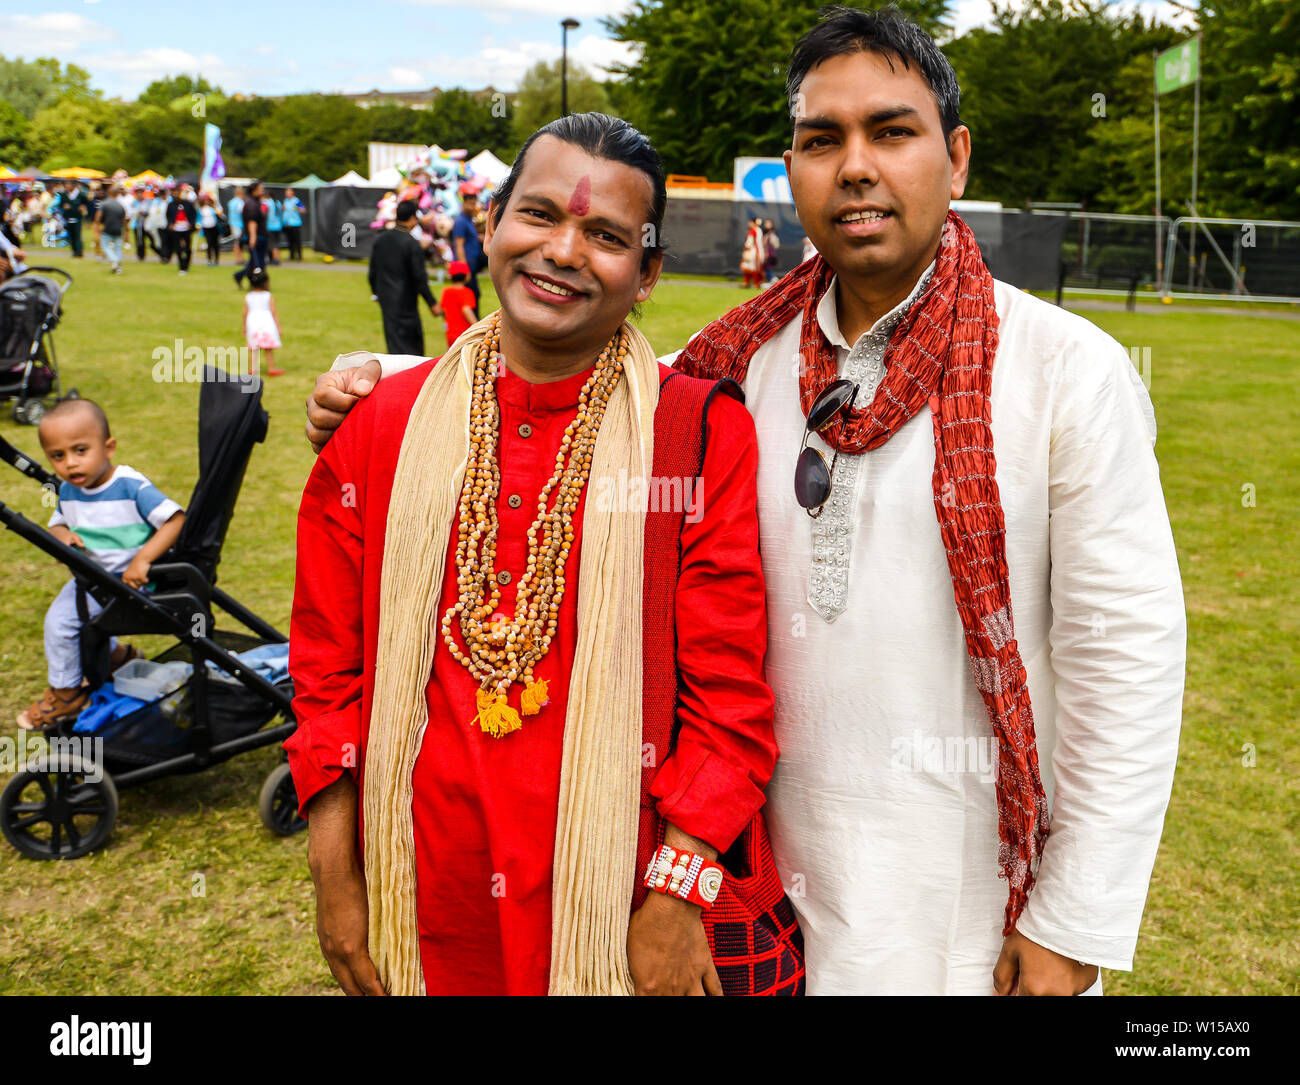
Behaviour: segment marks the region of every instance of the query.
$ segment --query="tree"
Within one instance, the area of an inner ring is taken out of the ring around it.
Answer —
[[[1199,15],[1204,34],[1201,53],[1203,69],[1200,192],[1201,214],[1300,219],[1300,141],[1296,137],[1297,98],[1300,94],[1300,14],[1291,0],[1204,0]],[[1162,98],[1162,127],[1165,101],[1174,95]]]
[[[222,154],[228,176],[254,176],[259,171],[253,166],[259,151],[251,134],[256,126],[272,114],[275,102],[265,98],[230,98],[209,103],[208,120],[220,127],[222,132]]]
[[[132,173],[152,169],[165,175],[173,175],[198,169],[202,160],[204,120],[193,117],[186,98],[184,110],[156,104],[135,105],[123,131],[124,158],[121,165]]]
[[[512,104],[511,134],[516,147],[521,145],[533,132],[561,115],[561,61],[539,62],[531,67],[521,79]],[[567,74],[567,90],[568,106],[571,113],[596,111],[609,112],[610,102],[604,86],[582,67],[570,61]]]
[[[274,102],[268,114],[249,128],[248,137],[250,148],[245,167],[263,179],[293,180],[313,171],[328,179],[351,170],[365,171],[369,125],[364,110],[342,95],[292,95]]]
[[[825,0],[637,0],[629,13],[603,22],[614,38],[638,46],[638,60],[615,69],[626,77],[612,93],[626,117],[652,139],[669,171],[730,179],[735,157],[747,155],[776,156],[790,145],[790,121],[784,86],[789,57],[796,40],[815,25]],[[945,33],[946,0],[901,0],[899,8],[933,34]]]
[[[70,62],[65,68],[56,58],[41,58],[28,62],[21,58],[9,59],[0,56],[0,101],[6,102],[25,117],[31,119],[42,109],[61,99],[87,103],[101,95],[90,87],[90,72]]]
[[[1094,139],[1143,106],[1130,61],[1171,44],[1179,35],[1172,29],[1145,22],[1140,14],[1114,9],[1101,0],[1030,0],[1026,7],[995,6],[992,29],[977,28],[944,46],[963,89],[961,116],[972,135],[972,171],[966,194],[971,198],[990,198],[1014,205],[1029,201],[1076,201],[1110,208],[1106,177],[1092,148]],[[1146,68],[1149,89],[1150,62]]]
[[[12,105],[0,99],[0,162],[10,163],[18,167],[24,165],[28,156],[27,145],[27,134],[30,128],[30,121]]]
[[[511,160],[516,145],[512,136],[511,103],[506,95],[500,92],[489,94],[455,88],[441,92],[435,96],[428,111],[422,114],[418,129],[418,143],[436,143],[445,148],[465,147],[472,155],[486,148],[505,161]]]
[[[76,165],[109,171],[116,168],[121,158],[122,105],[95,99],[86,102],[64,97],[37,112],[27,133],[27,147],[29,154],[43,169],[50,170]]]
[[[213,85],[200,75],[197,79],[185,74],[169,76],[151,82],[137,98],[137,102],[142,105],[168,106],[182,97],[189,106],[193,94],[214,95],[224,95],[221,88]]]
[[[365,110],[369,128],[369,139],[377,142],[412,143],[417,142],[421,115],[426,112],[396,104],[380,104]]]

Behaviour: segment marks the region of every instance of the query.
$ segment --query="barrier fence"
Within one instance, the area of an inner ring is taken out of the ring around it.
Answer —
[[[1163,217],[1052,210],[964,211],[993,276],[1023,289],[1136,294],[1138,290],[1175,295],[1213,296],[1228,299],[1300,301],[1300,222]],[[755,216],[772,220],[780,240],[775,271],[782,275],[801,262],[805,230],[789,203],[670,198],[662,237],[667,247],[666,272],[737,278],[747,222]],[[332,187],[297,192],[307,206],[302,236],[315,250],[341,258],[367,259],[378,231],[371,226],[386,188]],[[264,185],[282,199],[285,185]],[[222,186],[221,200],[227,204],[234,189]]]
[[[1280,301],[1300,300],[1300,226],[1299,222],[1188,217],[1175,220],[1167,240],[1165,292],[1174,295],[1210,295],[1223,298]]]

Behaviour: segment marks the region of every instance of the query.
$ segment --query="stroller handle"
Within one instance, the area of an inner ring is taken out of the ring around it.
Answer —
[[[15,447],[4,437],[0,435],[0,461],[6,462],[25,475],[35,480],[43,486],[51,487],[56,489],[59,481],[57,476],[47,471],[38,464]]]
[[[73,278],[71,274],[61,267],[28,265],[24,270],[11,277],[10,281],[30,273],[51,273],[63,277],[64,281],[58,283],[61,294],[66,294],[73,282]]]

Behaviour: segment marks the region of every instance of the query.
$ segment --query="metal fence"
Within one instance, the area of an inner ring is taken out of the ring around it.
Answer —
[[[1049,211],[1034,212],[1043,215],[1066,217],[1067,224],[1059,256],[1061,264],[1061,284],[1067,289],[1132,290],[1135,286],[1159,289],[1162,279],[1163,252],[1173,221],[1166,217],[1088,212]]]
[[[1060,251],[1061,271],[1060,287],[1064,290],[1132,294],[1141,289],[1174,297],[1213,297],[1226,300],[1300,301],[1300,222],[1184,217],[1176,220],[1166,217],[1046,210],[1034,214],[1063,217],[1068,221]]]
[[[1168,236],[1165,259],[1166,274],[1164,292],[1173,296],[1209,296],[1240,300],[1300,301],[1300,222],[1188,217],[1176,219]]]
[[[775,272],[782,275],[800,263],[805,232],[791,203],[674,198],[669,200],[663,229],[667,247],[665,270],[678,273],[740,277],[739,267],[747,223],[754,217],[772,221],[780,240]],[[991,212],[970,211],[963,213],[994,276],[1024,289],[1053,289],[1056,285],[1059,254],[1066,220],[1018,211]]]

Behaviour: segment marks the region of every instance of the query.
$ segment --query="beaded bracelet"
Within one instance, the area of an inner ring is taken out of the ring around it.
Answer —
[[[719,865],[695,853],[674,848],[664,843],[653,856],[647,869],[644,884],[648,889],[678,898],[706,909],[712,907],[717,898],[726,872]]]

